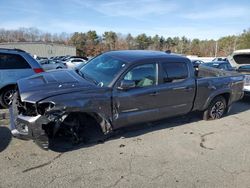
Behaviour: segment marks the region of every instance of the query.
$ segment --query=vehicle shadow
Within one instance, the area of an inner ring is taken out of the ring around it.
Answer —
[[[95,129],[91,130],[87,130],[90,131],[89,136],[90,136],[87,140],[87,142],[83,142],[75,146],[74,146],[69,142],[70,140],[69,138],[57,137],[50,141],[51,145],[50,145],[49,149],[56,152],[67,152],[80,149],[90,147],[99,144],[103,144],[105,141],[119,139],[123,137],[123,138],[127,138],[136,137],[147,133],[156,131],[169,128],[171,130],[175,127],[183,125],[187,123],[201,121],[201,114],[197,112],[194,112],[187,115],[179,117],[171,118],[166,119],[150,123],[146,123],[142,124],[132,125],[128,127],[120,129],[106,136],[105,136]]]
[[[231,109],[229,113],[226,115],[233,115],[238,114],[245,111],[250,110],[250,97],[244,97],[244,98],[236,103],[233,104]]]
[[[59,136],[50,141],[51,144],[49,149],[58,152],[66,152],[83,148],[85,148],[104,143],[105,141],[118,139],[122,138],[127,138],[136,137],[147,133],[156,131],[164,129],[168,129],[171,130],[178,126],[184,125],[188,123],[197,122],[202,121],[202,113],[198,112],[192,112],[192,113],[179,117],[169,118],[162,120],[150,123],[146,123],[134,125],[115,131],[107,136],[103,136],[100,131],[96,131],[97,129],[93,126],[92,130],[88,129],[89,133],[89,137],[86,141],[74,146],[70,143],[70,138]],[[232,115],[241,113],[250,109],[250,98],[244,98],[244,99],[232,105],[232,109],[230,111],[228,115]]]
[[[128,127],[115,131],[111,134],[107,136],[103,137],[103,135],[95,132],[95,129],[91,130],[90,129],[90,134],[91,138],[85,144],[84,142],[79,144],[80,145],[73,146],[69,141],[69,139],[61,138],[63,137],[58,137],[53,140],[53,145],[50,149],[57,152],[66,152],[83,148],[85,148],[93,146],[97,144],[101,144],[108,140],[112,140],[119,139],[122,137],[127,138],[135,137],[151,132],[157,131],[163,129],[170,129],[170,130],[174,129],[174,127],[180,126],[188,123],[202,121],[202,114],[199,112],[193,112],[191,113],[183,116],[171,118],[169,118],[151,123],[147,123],[135,125],[132,125]],[[230,111],[227,115],[234,115],[246,111],[250,109],[250,98],[245,98],[240,101],[232,105],[232,109]]]
[[[10,130],[6,127],[4,127],[0,126],[0,153],[5,150],[8,146],[12,139],[12,136]]]

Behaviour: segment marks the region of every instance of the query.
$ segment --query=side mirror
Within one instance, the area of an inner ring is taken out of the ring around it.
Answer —
[[[118,89],[123,90],[128,90],[132,88],[135,88],[135,81],[129,80],[122,80],[119,87],[118,88]]]

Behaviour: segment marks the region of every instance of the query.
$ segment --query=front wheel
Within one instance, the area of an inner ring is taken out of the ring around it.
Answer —
[[[222,96],[218,96],[214,98],[211,102],[207,109],[207,110],[204,111],[203,115],[203,119],[206,120],[211,120],[220,119],[224,114],[226,110],[227,106],[225,98]]]

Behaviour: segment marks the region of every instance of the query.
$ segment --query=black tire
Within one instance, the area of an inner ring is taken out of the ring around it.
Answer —
[[[11,105],[14,94],[16,90],[14,86],[9,86],[11,87],[6,87],[5,90],[4,88],[0,94],[0,105],[5,108],[9,108],[10,104]]]
[[[222,96],[218,96],[214,98],[209,105],[207,109],[207,110],[204,111],[203,115],[203,119],[206,120],[211,120],[220,119],[225,113],[227,109],[227,106],[225,98]]]
[[[58,67],[55,69],[62,69],[62,67]]]

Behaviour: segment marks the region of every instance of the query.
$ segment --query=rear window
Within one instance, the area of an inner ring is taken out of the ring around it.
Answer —
[[[0,57],[0,69],[26,69],[31,68],[29,64],[28,64],[24,58],[19,55],[15,54],[2,54],[1,52]]]
[[[186,79],[188,76],[188,69],[186,63],[178,62],[174,63],[162,63],[163,68],[164,72],[164,77],[163,79],[164,83],[169,82],[180,81]]]
[[[238,55],[234,55],[234,59],[237,64],[250,64],[250,54],[242,54]]]

